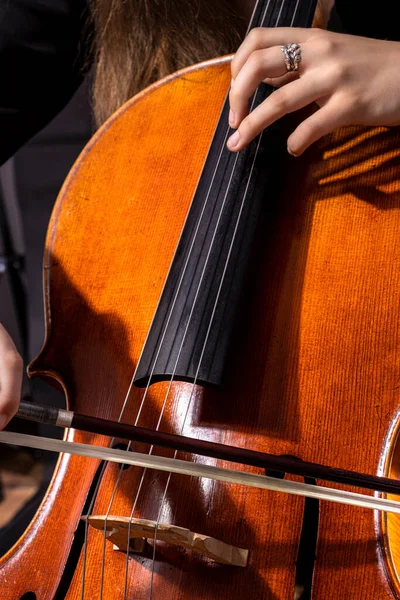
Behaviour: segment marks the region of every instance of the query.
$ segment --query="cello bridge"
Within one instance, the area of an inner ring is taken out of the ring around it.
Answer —
[[[193,551],[216,562],[233,566],[245,567],[247,564],[249,551],[226,543],[209,536],[193,532],[183,527],[161,523],[157,525],[155,521],[143,519],[115,516],[93,515],[88,517],[82,517],[83,521],[87,519],[89,524],[94,528],[104,532],[108,541],[113,544],[115,550],[132,553],[140,553],[144,552],[148,540],[158,540],[182,547]]]

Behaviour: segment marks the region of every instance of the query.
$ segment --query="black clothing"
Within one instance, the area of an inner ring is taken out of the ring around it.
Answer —
[[[0,165],[13,155],[18,148],[43,127],[64,107],[82,81],[88,34],[87,21],[87,8],[85,0],[0,0]],[[343,24],[349,33],[399,40],[398,22],[393,18],[396,0],[380,0],[378,12],[374,3],[363,0],[336,0],[336,7]],[[390,7],[392,19],[387,17]]]
[[[396,41],[400,41],[400,28],[396,17],[398,5],[398,0],[381,0],[378,2],[372,2],[372,0],[335,0],[335,7],[345,31],[351,34],[380,39],[386,39]]]
[[[65,106],[83,80],[84,42],[84,32],[87,20],[85,0],[0,0],[0,165],[13,155],[18,148],[43,127]]]

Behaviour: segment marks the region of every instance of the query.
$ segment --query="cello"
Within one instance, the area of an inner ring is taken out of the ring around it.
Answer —
[[[284,123],[273,125],[237,156],[224,148],[228,134],[226,93],[230,82],[229,56],[190,67],[155,84],[128,102],[99,130],[75,164],[59,196],[48,231],[44,266],[46,338],[41,354],[30,366],[30,374],[51,378],[65,393],[69,408],[98,417],[140,425],[153,429],[365,472],[396,476],[398,416],[398,341],[399,235],[398,129],[349,129],[330,135],[298,161],[284,155]],[[42,505],[26,533],[0,562],[1,595],[5,600],[96,599],[119,600],[170,597],[282,599],[301,594],[320,600],[331,598],[396,598],[399,594],[396,560],[395,517],[377,516],[365,509],[321,503],[310,520],[302,498],[152,471],[62,455]],[[314,3],[309,0],[259,1],[250,26],[311,26]],[[185,532],[247,552],[243,565],[226,564],[169,541]],[[67,440],[108,447],[110,438],[70,429]],[[173,457],[173,452],[134,443],[135,450]],[[315,541],[305,545],[302,530],[312,521]],[[252,101],[258,103],[272,90],[262,85]],[[132,528],[141,525],[143,533],[131,543]],[[195,461],[224,466],[219,460],[199,458]],[[308,568],[300,568],[308,551]]]

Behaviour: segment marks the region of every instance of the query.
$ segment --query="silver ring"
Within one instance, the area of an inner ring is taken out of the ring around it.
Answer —
[[[295,43],[291,43],[289,44],[280,46],[283,53],[286,66],[287,72],[298,71],[298,66],[301,61],[301,48],[299,44]]]

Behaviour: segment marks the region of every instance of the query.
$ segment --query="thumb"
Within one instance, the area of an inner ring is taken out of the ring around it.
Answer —
[[[22,384],[23,366],[23,362],[12,340],[2,325],[0,325],[0,430],[4,428],[17,411],[19,406]]]

